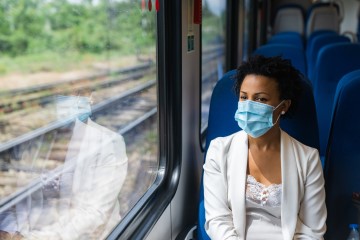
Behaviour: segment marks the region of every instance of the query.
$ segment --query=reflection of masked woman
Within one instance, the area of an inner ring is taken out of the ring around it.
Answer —
[[[87,125],[77,119],[74,128],[72,138],[70,142],[62,174],[61,175],[59,198],[54,205],[43,209],[41,224],[39,224],[26,233],[23,233],[27,239],[97,239],[104,238],[120,220],[120,205],[118,200],[118,196],[126,176],[127,168],[127,159],[125,145],[123,138],[118,134],[107,129],[93,122],[89,119]],[[55,208],[57,213],[53,214]]]
[[[55,220],[52,225],[33,232],[28,235],[36,239],[49,238],[48,234],[56,234],[58,239],[95,239],[104,238],[120,220],[120,208],[118,196],[125,178],[127,170],[127,159],[124,140],[120,135],[92,122],[89,118],[87,125],[78,120],[76,120],[72,138],[69,145],[68,154],[64,166],[64,173],[62,174],[60,186],[59,218]]]

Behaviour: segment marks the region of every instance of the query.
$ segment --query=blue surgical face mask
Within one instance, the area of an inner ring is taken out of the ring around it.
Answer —
[[[57,117],[58,119],[62,119],[70,117],[77,117],[79,120],[84,121],[90,116],[92,112],[91,107],[91,101],[89,97],[77,96],[64,96],[60,95],[56,97],[56,103]]]
[[[280,114],[275,123],[273,123],[273,112],[285,101],[283,101],[276,107],[269,105],[249,100],[245,101],[238,101],[238,108],[235,114],[235,119],[238,123],[239,127],[243,129],[247,134],[254,138],[260,137],[270,130],[277,122],[280,116]],[[284,112],[281,113],[284,114]]]

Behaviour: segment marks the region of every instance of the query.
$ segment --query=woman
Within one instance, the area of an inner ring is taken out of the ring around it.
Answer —
[[[285,117],[294,111],[301,91],[301,80],[300,73],[292,67],[290,62],[279,57],[266,58],[261,56],[256,56],[239,66],[235,89],[239,99],[238,108],[235,114],[235,119],[243,130],[229,136],[214,139],[209,146],[204,167],[204,193],[206,217],[205,229],[212,240],[221,239],[322,239],[326,229],[326,213],[324,183],[318,151],[299,142],[280,129],[279,125],[281,117]]]

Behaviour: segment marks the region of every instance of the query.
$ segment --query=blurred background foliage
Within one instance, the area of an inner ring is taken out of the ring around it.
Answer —
[[[151,12],[146,8],[149,0],[0,0],[0,74],[5,74],[13,72],[64,71],[71,69],[79,68],[79,65],[88,62],[107,60],[122,56],[131,56],[135,55],[140,59],[142,55],[150,54],[155,58],[156,42],[156,13],[154,6]],[[217,16],[209,10],[205,1],[203,8],[203,26],[206,26],[203,32],[203,44],[208,45],[223,41],[223,34],[219,35],[218,27],[224,29],[224,16]],[[142,10],[142,1],[146,3]]]
[[[21,54],[38,53],[46,51],[71,51],[99,53],[109,50],[119,50],[125,53],[133,53],[138,49],[154,43],[156,35],[154,30],[155,20],[154,14],[148,14],[148,12],[142,11],[140,1],[79,0],[0,0],[0,53],[15,56]]]

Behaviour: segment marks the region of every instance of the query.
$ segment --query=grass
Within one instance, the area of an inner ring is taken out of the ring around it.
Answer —
[[[64,72],[76,69],[85,69],[92,68],[94,63],[101,62],[118,62],[120,63],[122,58],[134,57],[134,55],[129,54],[125,54],[121,52],[112,51],[99,54],[85,53],[81,53],[77,51],[55,52],[53,51],[43,52],[43,53],[23,55],[15,57],[4,55],[0,55],[0,75],[5,75],[11,73],[16,73],[29,74],[39,72]]]
[[[11,73],[15,72],[20,73],[32,73],[42,71],[62,71],[68,69],[72,65],[82,59],[80,54],[74,53],[66,53],[64,54],[52,52],[45,52],[40,54],[24,55],[13,57],[8,56],[4,55],[0,58],[0,73],[3,74]]]

